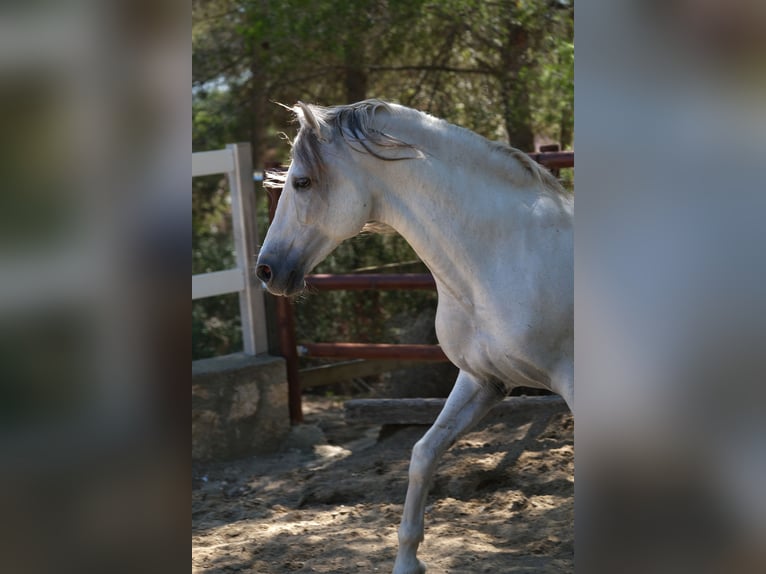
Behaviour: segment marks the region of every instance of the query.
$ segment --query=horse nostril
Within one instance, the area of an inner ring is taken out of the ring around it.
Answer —
[[[270,266],[266,264],[261,264],[256,266],[256,274],[257,278],[261,280],[262,282],[267,283],[271,280],[272,276],[272,272]]]

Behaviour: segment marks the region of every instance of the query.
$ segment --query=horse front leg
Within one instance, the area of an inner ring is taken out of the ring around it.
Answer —
[[[409,480],[402,518],[398,534],[399,547],[394,567],[393,574],[423,574],[427,568],[416,556],[418,547],[423,538],[424,528],[424,514],[428,490],[440,457],[456,440],[476,423],[497,403],[505,397],[492,384],[483,384],[464,371],[460,371],[456,383],[435,423],[413,447],[409,472]]]

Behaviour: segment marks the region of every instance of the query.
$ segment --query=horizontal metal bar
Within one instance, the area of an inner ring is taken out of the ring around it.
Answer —
[[[574,167],[574,152],[570,151],[563,151],[561,152],[541,152],[527,154],[535,161],[549,168],[567,168]]]
[[[301,388],[305,389],[318,386],[330,385],[357,378],[377,375],[396,370],[411,368],[420,364],[416,361],[405,361],[393,359],[379,359],[375,360],[363,359],[354,359],[347,361],[339,362],[301,369],[299,373]]]
[[[233,269],[229,270],[193,275],[192,278],[192,300],[219,295],[238,292],[243,290],[245,285],[244,275],[242,269]]]
[[[435,282],[431,274],[412,274],[318,274],[306,276],[306,283],[308,287],[319,290],[356,290],[373,289],[384,290],[407,289],[435,289]]]
[[[557,151],[553,152],[531,152],[527,153],[533,160],[549,168],[570,168],[574,167],[574,151]],[[280,166],[273,169],[276,171],[287,171],[287,166]]]
[[[192,177],[207,175],[228,173],[234,170],[234,159],[232,150],[228,149],[223,149],[214,151],[198,152],[192,154]]]
[[[449,360],[438,345],[406,344],[377,344],[355,343],[302,343],[297,346],[299,355],[306,357],[384,359],[397,359],[444,362]]]

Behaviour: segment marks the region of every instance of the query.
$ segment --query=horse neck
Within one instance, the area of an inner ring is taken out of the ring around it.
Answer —
[[[543,192],[533,186],[514,188],[500,173],[496,174],[480,161],[478,150],[458,150],[453,146],[446,145],[421,159],[389,162],[382,167],[392,176],[384,178],[390,184],[382,186],[374,217],[398,231],[409,243],[432,272],[441,291],[446,291],[459,301],[474,290],[476,274],[484,272],[480,267],[486,264],[487,249],[501,242],[506,244],[513,241],[514,226],[525,219],[524,214]]]

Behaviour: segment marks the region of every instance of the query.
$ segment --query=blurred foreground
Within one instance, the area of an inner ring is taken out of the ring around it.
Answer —
[[[188,522],[188,244],[190,168],[188,7],[184,2],[102,2],[86,1],[4,3],[0,11],[0,266],[0,504],[4,525],[0,543],[4,572],[167,572],[169,564],[187,561],[185,532]]]
[[[577,570],[588,573],[711,572],[763,572],[766,568],[766,496],[766,392],[762,359],[766,339],[765,240],[766,123],[765,92],[766,6],[754,0],[728,2],[682,0],[667,2],[581,2],[577,3],[576,94],[577,157],[576,282],[576,398]]]

